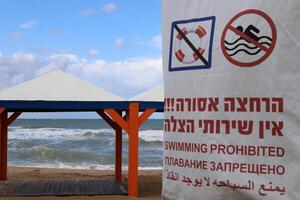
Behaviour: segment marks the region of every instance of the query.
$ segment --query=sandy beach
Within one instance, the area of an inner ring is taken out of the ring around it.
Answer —
[[[83,179],[114,178],[114,171],[110,170],[89,170],[67,169],[35,168],[9,167],[8,172],[8,180],[18,180],[49,179]],[[140,170],[139,173],[139,198],[131,198],[127,196],[117,195],[111,195],[89,196],[75,196],[57,197],[53,196],[35,197],[0,197],[0,199],[10,200],[31,199],[37,200],[38,199],[48,200],[59,199],[66,199],[85,200],[89,199],[96,200],[116,200],[141,199],[156,200],[160,199],[161,187],[161,178],[162,174],[161,170]],[[127,171],[124,171],[122,181],[123,185],[127,188]]]

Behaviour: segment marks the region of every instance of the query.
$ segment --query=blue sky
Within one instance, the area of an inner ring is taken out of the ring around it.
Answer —
[[[122,0],[109,1],[95,0],[69,0],[65,1],[55,0],[50,1],[32,0],[21,1],[17,0],[1,0],[0,5],[0,55],[0,90],[13,86],[36,77],[42,74],[58,69],[63,70],[91,83],[117,94],[125,98],[129,98],[162,82],[161,45],[161,0],[132,0],[128,1]]]
[[[98,58],[102,58],[110,61],[130,58],[135,57],[156,56],[161,54],[161,50],[151,43],[153,38],[161,34],[161,23],[160,0],[143,1],[139,0],[122,1],[80,0],[72,0],[62,1],[56,0],[50,1],[30,0],[26,1],[12,0],[3,1],[0,1],[0,15],[1,19],[0,24],[1,27],[0,32],[1,53],[4,55],[9,55],[18,51],[50,54],[56,52],[66,52],[75,54],[82,57],[89,57],[88,50],[93,49],[99,51]],[[115,44],[118,39],[124,40],[124,44]],[[116,48],[121,46],[123,48]]]

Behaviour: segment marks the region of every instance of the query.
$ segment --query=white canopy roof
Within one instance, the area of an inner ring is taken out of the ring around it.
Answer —
[[[87,82],[81,80],[75,77],[60,70],[57,70],[41,76],[37,78],[7,89],[0,92],[0,100],[16,100],[35,101],[39,100],[46,101],[123,101],[124,99],[101,88],[95,86]]]
[[[130,99],[130,100],[135,101],[147,101],[160,102],[164,102],[164,88],[163,84],[156,86],[147,91],[140,94]]]

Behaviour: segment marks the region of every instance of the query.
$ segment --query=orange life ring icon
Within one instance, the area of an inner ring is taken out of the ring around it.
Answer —
[[[199,58],[196,53],[192,51],[189,47],[183,48],[182,48],[184,43],[186,43],[183,41],[183,37],[178,33],[176,37],[176,41],[174,46],[175,48],[175,55],[178,61],[185,64],[191,64],[198,60]],[[191,29],[188,29],[185,27],[180,30],[187,36],[189,35],[191,38],[195,38],[193,41],[194,46],[195,46],[200,54],[203,55],[205,51],[205,49],[201,48],[201,44],[203,44],[203,41],[202,41],[206,34],[206,33],[205,29],[201,26],[198,26],[195,30]],[[186,52],[182,49],[187,49],[191,51],[190,53],[188,52]]]

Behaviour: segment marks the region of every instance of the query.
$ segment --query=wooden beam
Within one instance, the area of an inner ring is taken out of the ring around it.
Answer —
[[[16,120],[22,113],[20,112],[15,112],[11,115],[10,115],[7,121],[7,126],[8,126]]]
[[[115,124],[116,125],[114,121],[102,110],[98,111],[97,110],[98,115],[107,123],[112,127],[110,128],[114,128],[112,129],[116,130]]]
[[[104,110],[120,127],[121,125],[121,128],[127,132],[129,135],[129,126],[128,124],[116,110],[112,109],[106,109]]]
[[[128,170],[128,190],[129,196],[136,197],[138,196],[138,141],[139,121],[139,104],[137,103],[130,103],[129,108],[129,117],[128,121],[129,125],[129,136],[128,134],[129,140],[129,151]]]
[[[115,180],[119,182],[123,181],[122,180],[122,129],[116,122],[115,135]]]
[[[1,108],[0,111],[0,180],[7,180],[7,112],[4,110],[6,109]]]
[[[157,109],[146,109],[141,115],[139,118],[139,128],[156,110]]]

